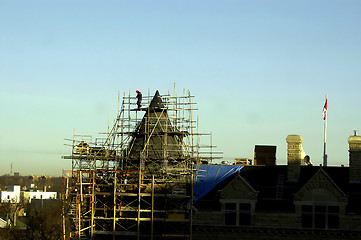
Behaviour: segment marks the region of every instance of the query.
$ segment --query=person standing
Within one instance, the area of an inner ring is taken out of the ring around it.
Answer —
[[[141,92],[138,90],[136,90],[137,96],[136,95],[138,108],[139,110],[141,106],[142,96]]]

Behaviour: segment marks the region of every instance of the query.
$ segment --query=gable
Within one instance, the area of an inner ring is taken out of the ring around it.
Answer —
[[[321,167],[302,187],[295,195],[294,198],[295,201],[309,201],[330,202],[347,202],[347,196],[335,183]]]
[[[252,186],[247,183],[242,177],[238,175],[227,185],[222,189],[220,197],[222,199],[257,199],[257,196],[258,192],[254,190]]]

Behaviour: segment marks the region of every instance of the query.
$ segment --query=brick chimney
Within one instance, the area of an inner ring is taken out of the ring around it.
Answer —
[[[286,139],[286,141],[288,145],[287,152],[288,150],[288,155],[287,159],[288,161],[287,180],[290,182],[298,182],[300,173],[300,166],[304,164],[304,160],[305,154],[302,148],[302,144],[303,140],[301,136],[299,135],[288,135]]]
[[[358,136],[358,132],[354,130],[354,135],[349,137],[348,139],[349,147],[349,182],[352,183],[361,183],[361,136]]]

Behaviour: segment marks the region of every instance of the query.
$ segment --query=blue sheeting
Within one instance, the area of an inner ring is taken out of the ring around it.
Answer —
[[[193,198],[193,202],[195,203],[209,192],[214,188],[221,182],[230,176],[238,171],[243,168],[243,166],[233,165],[194,165],[193,167],[195,171],[193,178],[194,183],[193,194],[194,194]]]

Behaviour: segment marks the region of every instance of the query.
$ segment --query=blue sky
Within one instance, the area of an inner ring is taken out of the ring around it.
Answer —
[[[118,91],[127,93],[139,89],[145,92],[158,90],[164,94],[173,89],[174,83],[180,94],[184,88],[190,90],[197,104],[201,132],[213,132],[213,142],[223,154],[225,160],[232,161],[236,156],[253,158],[254,144],[269,144],[277,146],[277,164],[285,164],[287,158],[285,138],[290,134],[300,134],[304,140],[303,148],[315,165],[322,163],[323,141],[322,107],[327,93],[329,98],[328,127],[328,153],[329,165],[348,165],[348,148],[347,139],[354,129],[361,129],[361,107],[359,99],[361,68],[361,1],[345,1],[319,0],[291,1],[232,0],[218,1],[129,1],[109,0],[105,1],[79,0],[0,0],[0,174],[9,173],[12,162],[14,171],[19,171],[23,174],[49,174],[55,176],[61,175],[61,169],[71,169],[71,161],[60,159],[72,150],[65,145],[64,138],[72,138],[74,129],[77,134],[89,134],[96,137],[107,129],[108,120],[113,121],[117,113]]]

